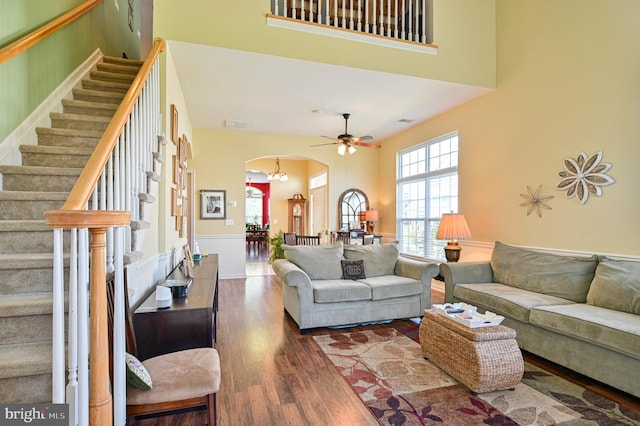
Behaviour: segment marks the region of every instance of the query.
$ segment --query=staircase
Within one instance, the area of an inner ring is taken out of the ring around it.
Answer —
[[[0,194],[0,403],[39,403],[51,401],[52,339],[52,297],[53,231],[46,226],[43,213],[48,210],[60,209],[141,66],[141,61],[104,57],[83,81],[80,88],[73,89],[73,99],[62,99],[63,113],[50,113],[51,128],[37,128],[38,145],[20,146],[22,166],[0,166],[2,177],[2,190]],[[145,229],[144,207],[140,206],[140,218],[131,229]],[[156,201],[151,194],[141,194],[141,204]],[[158,181],[160,176],[154,170],[147,172],[148,179]],[[155,153],[154,169],[158,166],[159,154]],[[65,244],[70,243],[65,233]]]

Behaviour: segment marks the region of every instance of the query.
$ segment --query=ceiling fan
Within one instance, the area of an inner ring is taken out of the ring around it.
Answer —
[[[356,152],[356,146],[360,146],[377,149],[381,148],[381,145],[377,144],[364,142],[364,141],[373,140],[373,137],[368,135],[367,136],[355,137],[348,133],[348,120],[350,117],[349,113],[342,114],[345,120],[345,128],[344,133],[337,136],[337,142],[316,145],[312,145],[312,147],[336,144],[338,145],[338,153],[341,155],[345,155],[346,151],[352,154]],[[334,138],[326,136],[321,136],[327,138],[334,139]]]

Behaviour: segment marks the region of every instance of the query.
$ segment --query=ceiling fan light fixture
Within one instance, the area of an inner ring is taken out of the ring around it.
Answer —
[[[340,144],[338,147],[338,151],[337,151],[339,155],[345,155],[347,149],[345,144]]]
[[[349,154],[353,154],[358,150],[352,145],[351,144],[348,148],[348,150]]]

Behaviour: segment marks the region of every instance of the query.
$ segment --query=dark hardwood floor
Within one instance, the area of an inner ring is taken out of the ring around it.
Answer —
[[[224,279],[219,281],[219,323],[217,347],[221,358],[222,382],[217,398],[218,424],[223,426],[248,425],[293,425],[327,425],[338,426],[379,425],[376,420],[315,344],[310,336],[329,333],[327,329],[315,329],[304,335],[300,334],[297,326],[284,311],[282,303],[281,282],[274,275],[253,275],[243,279]],[[173,415],[135,420],[136,426],[201,425],[206,423],[204,411],[193,411]],[[586,381],[588,387],[633,408],[640,410],[638,400]],[[580,377],[557,368],[555,372],[577,382],[585,381]],[[443,295],[433,291],[433,303],[442,303]],[[527,356],[527,360],[531,360],[546,368],[549,363]],[[260,265],[254,265],[252,271],[260,271]],[[262,270],[270,271],[268,265]]]

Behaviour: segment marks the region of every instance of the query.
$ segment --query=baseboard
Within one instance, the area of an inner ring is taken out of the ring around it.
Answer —
[[[19,145],[37,145],[37,140],[36,127],[51,127],[51,122],[49,116],[49,112],[61,112],[62,108],[61,99],[71,97],[73,88],[76,87],[102,57],[103,55],[99,48],[97,49],[78,67],[32,111],[27,118],[0,143],[0,164],[5,165],[21,165],[21,157],[19,149]]]

